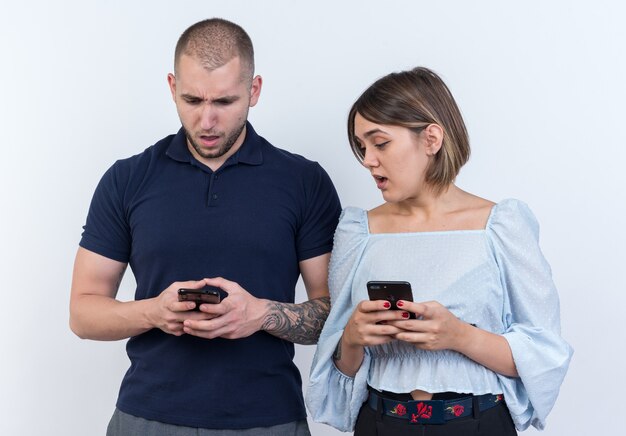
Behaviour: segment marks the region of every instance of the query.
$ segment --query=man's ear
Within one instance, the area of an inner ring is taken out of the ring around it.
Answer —
[[[262,84],[262,77],[258,75],[253,78],[251,86],[251,93],[250,102],[249,106],[252,107],[256,105],[258,101],[261,92]]]
[[[425,147],[427,155],[434,156],[439,151],[442,146],[444,134],[443,129],[439,125],[435,124],[430,124],[423,130],[422,134],[425,140]]]
[[[169,73],[167,77],[168,83],[171,93],[174,102],[176,102],[176,79],[174,75],[175,74]]]

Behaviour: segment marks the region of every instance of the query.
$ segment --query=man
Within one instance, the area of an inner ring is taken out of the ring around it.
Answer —
[[[293,361],[294,343],[315,344],[329,310],[327,275],[333,234],[341,210],[338,197],[328,176],[318,164],[276,148],[258,135],[247,121],[248,110],[258,102],[263,79],[255,75],[252,41],[241,27],[219,18],[198,22],[183,33],[176,46],[174,72],[167,79],[183,127],[134,157],[116,162],[103,177],[96,189],[76,258],[72,285],[70,326],[79,337],[105,341],[129,338],[127,349],[131,365],[122,383],[116,408],[107,435],[195,435],[252,434],[256,435],[309,434],[302,396],[300,375]],[[178,301],[177,291],[181,288],[199,289],[208,286],[221,288],[225,297],[219,304],[202,304],[197,311],[193,302]],[[123,302],[114,299],[127,264],[132,268],[137,283],[135,301]],[[309,301],[294,305],[295,285],[301,273]]]

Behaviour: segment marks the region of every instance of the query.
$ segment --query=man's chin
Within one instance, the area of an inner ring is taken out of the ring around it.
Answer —
[[[204,158],[205,159],[213,159],[218,158],[226,154],[223,150],[219,150],[211,152],[207,152],[205,151],[199,152],[196,148],[196,151],[200,157]]]
[[[221,144],[217,144],[210,149],[212,150],[208,150],[198,145],[202,142],[194,142],[193,147],[196,153],[201,157],[207,159],[211,159],[218,158],[224,155],[228,150]]]

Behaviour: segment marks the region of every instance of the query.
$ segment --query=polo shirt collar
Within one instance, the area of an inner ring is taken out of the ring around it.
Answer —
[[[228,158],[228,160],[222,165],[223,167],[241,163],[252,165],[258,165],[262,164],[263,160],[261,145],[262,139],[256,132],[250,123],[246,121],[246,136],[241,146],[237,152]],[[197,162],[195,158],[188,148],[184,129],[181,127],[177,134],[175,135],[166,152],[166,155],[176,161],[186,163],[192,163]]]

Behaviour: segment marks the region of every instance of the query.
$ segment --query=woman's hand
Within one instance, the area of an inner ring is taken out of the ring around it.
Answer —
[[[417,348],[428,350],[438,350],[449,349],[459,351],[464,341],[464,337],[468,332],[467,328],[474,328],[460,320],[445,307],[436,301],[417,303],[402,300],[397,302],[397,306],[402,309],[416,314],[416,320],[409,320],[393,321],[389,325],[402,330],[394,335],[395,339],[413,343]]]
[[[391,305],[388,301],[380,300],[372,301],[364,300],[357,305],[346,325],[343,336],[344,344],[352,347],[378,345],[389,342],[395,339],[395,335],[400,333],[404,330],[393,323],[402,319],[404,312],[408,318],[408,313],[401,311],[389,310]]]
[[[374,301],[364,300],[358,304],[347,323],[342,336],[333,355],[333,359],[338,369],[345,374],[353,378],[363,362],[365,346],[378,345],[395,340],[395,335],[403,331],[401,328],[395,327],[392,323],[409,316],[409,312],[390,310],[391,305],[388,301],[380,300]]]
[[[396,339],[412,343],[418,348],[426,350],[442,350],[447,349],[459,352],[478,363],[496,372],[509,377],[517,377],[518,375],[508,342],[504,337],[473,326],[459,319],[440,303],[433,301],[422,303],[417,303],[405,301],[398,301],[397,305],[406,311],[416,313],[416,320],[391,321],[387,324],[403,330],[393,335]]]

